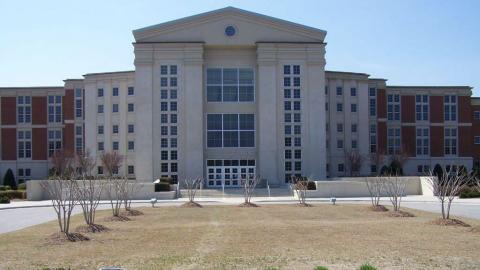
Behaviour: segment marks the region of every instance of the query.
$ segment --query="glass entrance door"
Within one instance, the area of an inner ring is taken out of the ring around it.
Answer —
[[[241,179],[247,179],[247,177],[251,178],[255,177],[255,173],[256,169],[255,164],[255,160],[207,160],[207,187],[215,187],[220,188],[223,186],[227,188],[230,187],[241,187]]]

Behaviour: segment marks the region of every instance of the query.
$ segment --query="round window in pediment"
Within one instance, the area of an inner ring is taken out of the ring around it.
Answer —
[[[225,35],[231,37],[235,35],[236,34],[236,30],[235,27],[230,25],[231,26],[227,26],[225,29]]]

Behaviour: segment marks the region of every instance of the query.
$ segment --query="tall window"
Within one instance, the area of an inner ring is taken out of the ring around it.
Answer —
[[[370,116],[376,116],[376,88],[369,88],[369,112]]]
[[[387,133],[387,144],[388,154],[391,155],[400,153],[401,138],[400,135],[400,128],[388,128]]]
[[[444,115],[445,121],[457,121],[457,97],[454,95],[447,95],[445,96],[444,97]]]
[[[83,151],[83,125],[76,125],[75,138],[75,151],[78,153],[82,153]]]
[[[207,147],[255,147],[255,123],[253,114],[207,114]]]
[[[76,118],[82,118],[83,116],[83,89],[75,89],[75,114]]]
[[[444,139],[445,151],[445,155],[457,155],[457,129],[455,128],[445,128],[444,131]]]
[[[51,95],[53,96],[48,96],[48,121],[51,123],[61,123],[62,119],[62,96],[56,95],[55,96]]]
[[[376,153],[377,145],[377,129],[375,124],[371,124],[370,127],[370,153]]]
[[[427,95],[416,95],[416,120],[419,121],[428,121],[428,117],[429,113],[428,114],[429,108],[429,96]]]
[[[17,99],[17,115],[18,123],[31,123],[31,97],[29,96],[18,96]]]
[[[390,94],[388,95],[387,96],[387,119],[389,120],[393,120],[397,121],[400,120],[400,95],[398,94]]]
[[[207,102],[250,102],[254,101],[254,76],[253,69],[249,68],[209,68],[207,71]]]
[[[17,140],[18,158],[21,159],[27,159],[31,158],[32,150],[31,135],[31,131],[29,130],[19,130],[17,133]]]
[[[350,91],[352,97],[355,96],[356,96],[357,90],[356,88],[351,88]]]
[[[417,128],[416,131],[416,155],[429,155],[429,128]]]
[[[60,129],[50,129],[52,130],[48,130],[48,153],[50,158],[54,153],[56,151],[61,149],[62,147],[62,130]]]

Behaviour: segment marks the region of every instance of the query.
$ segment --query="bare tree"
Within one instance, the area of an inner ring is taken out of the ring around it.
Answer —
[[[258,183],[260,182],[261,178],[258,176],[252,176],[247,174],[246,177],[240,180],[241,185],[243,189],[244,197],[244,202],[239,206],[252,207],[256,207],[257,205],[251,202],[251,199]]]
[[[407,146],[403,145],[401,147],[394,152],[390,159],[391,160],[390,169],[390,175],[396,175],[398,176],[403,174],[403,169],[404,165],[408,159],[409,158]],[[396,169],[395,166],[399,166]]]
[[[65,176],[70,177],[73,169],[74,158],[66,151],[62,149],[55,151],[50,158],[50,161],[52,165],[54,179],[56,177],[64,178]]]
[[[48,194],[51,199],[53,207],[56,213],[60,232],[67,240],[71,241],[88,240],[88,238],[76,233],[70,233],[70,224],[72,211],[78,202],[76,185],[73,173],[69,176],[63,175],[63,177],[55,176],[50,180],[41,182],[41,186]]]
[[[202,183],[202,178],[198,177],[196,178],[188,178],[184,180],[185,187],[187,191],[189,202],[185,203],[184,206],[192,206],[201,207],[200,203],[195,202],[195,199],[196,193],[200,187]]]
[[[467,186],[474,178],[471,174],[465,173],[467,174],[462,173],[458,170],[453,171],[453,170],[448,171],[443,168],[443,173],[435,175],[432,171],[427,179],[435,196],[440,201],[441,207],[442,219],[450,219],[450,211],[452,203],[459,194],[463,188]]]
[[[124,158],[115,151],[113,152],[106,152],[101,155],[101,160],[104,167],[107,173],[107,193],[111,204],[112,212],[113,217],[119,220],[127,220],[127,218],[121,217],[120,212],[121,206],[124,200],[125,186],[128,182],[128,178],[124,178],[113,175],[118,173],[118,169],[121,164]]]
[[[290,183],[292,191],[294,192],[296,196],[300,206],[311,206],[306,202],[307,196],[308,184],[308,180],[302,177],[295,177],[293,176]]]
[[[365,180],[366,185],[370,195],[372,207],[376,208],[380,207],[380,199],[382,194],[384,190],[385,181],[383,178],[376,176],[378,177],[366,177]]]
[[[99,180],[90,174],[95,166],[95,160],[90,156],[90,152],[88,150],[83,153],[76,155],[76,163],[78,167],[80,175],[75,183],[76,191],[78,195],[78,201],[82,209],[85,222],[87,225],[87,230],[91,232],[98,232],[107,229],[103,226],[95,223],[96,210],[99,204],[102,192],[104,191],[105,185],[105,181]]]
[[[376,174],[377,176],[380,175],[381,168],[383,165],[385,160],[385,156],[381,151],[377,150],[375,153],[371,153],[370,156],[370,163],[375,165],[376,169]]]
[[[140,189],[141,187],[136,179],[131,180],[125,179],[124,179],[126,182],[122,191],[123,195],[122,194],[123,200],[124,208],[128,216],[129,215],[135,216],[139,215],[143,215],[143,212],[142,212],[138,210],[134,210],[131,208],[131,204],[134,196]]]
[[[392,202],[393,209],[395,212],[399,212],[400,210],[402,198],[405,194],[406,185],[406,181],[400,177],[396,176],[390,176],[386,178],[385,185],[385,190],[389,197],[391,204]]]
[[[362,155],[360,155],[358,151],[348,150],[350,151],[345,151],[345,155],[347,168],[350,176],[355,176],[359,174],[362,164],[364,159]]]

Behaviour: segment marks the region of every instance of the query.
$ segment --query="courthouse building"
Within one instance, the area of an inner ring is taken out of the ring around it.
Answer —
[[[105,174],[99,158],[103,152],[117,151],[126,158],[117,173],[148,182],[162,176],[179,179],[202,176],[207,187],[238,186],[240,178],[248,174],[259,175],[273,185],[281,185],[293,175],[301,175],[320,180],[349,174],[348,156],[355,153],[363,157],[359,175],[375,174],[381,169],[369,157],[374,153],[385,155],[385,164],[395,155],[409,156],[403,167],[405,174],[422,174],[436,165],[473,167],[480,159],[480,99],[472,98],[471,86],[389,86],[386,79],[372,78],[366,73],[325,71],[326,31],[234,8],[221,9],[132,31],[134,36],[135,71],[88,73],[81,79],[67,79],[61,87],[0,87],[1,125],[0,174],[11,168],[18,179],[24,180],[45,178],[51,165],[48,160],[55,150],[64,149],[71,153],[87,149],[99,160],[94,173]]]

